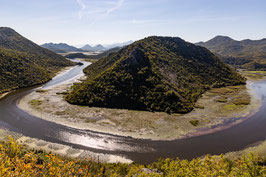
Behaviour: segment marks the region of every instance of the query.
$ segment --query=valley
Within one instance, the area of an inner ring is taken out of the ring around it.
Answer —
[[[71,76],[71,69],[50,83],[47,83],[48,87],[21,92],[8,95],[0,101],[1,108],[5,107],[8,109],[1,109],[1,115],[5,114],[7,119],[1,119],[1,126],[7,131],[14,131],[28,137],[36,138],[54,143],[58,143],[69,146],[73,148],[82,149],[92,152],[88,154],[99,153],[102,158],[107,159],[106,155],[120,156],[115,160],[124,161],[123,158],[145,163],[151,162],[160,157],[173,157],[177,156],[181,158],[185,158],[190,159],[194,157],[203,155],[207,153],[217,154],[230,151],[240,150],[248,146],[252,142],[262,141],[264,138],[263,117],[260,116],[264,114],[265,101],[263,97],[265,89],[260,89],[264,87],[264,82],[256,82],[250,86],[258,95],[262,100],[260,109],[243,122],[228,128],[209,134],[193,137],[168,141],[161,140],[161,141],[148,139],[144,140],[121,136],[113,135],[109,133],[101,133],[97,131],[91,131],[84,127],[74,128],[70,128],[71,124],[61,125],[62,122],[57,122],[57,125],[49,121],[55,121],[51,119],[48,121],[40,119],[25,112],[17,108],[15,103],[26,95],[36,92],[42,94],[52,86],[51,90],[59,86],[66,81],[71,81],[70,78],[75,78],[75,74]],[[30,145],[30,147],[40,148],[46,150],[48,144],[38,143],[39,141],[22,138],[17,140]],[[199,147],[192,154],[191,151],[188,147],[193,147],[195,146]],[[248,132],[253,131],[255,127],[257,133],[249,134],[247,135]],[[52,151],[60,154],[60,148],[57,150],[49,149]],[[73,72],[81,76],[79,73],[83,70],[80,67],[79,72]],[[15,117],[19,117],[19,120],[13,121]],[[208,152],[204,147],[208,144]],[[37,117],[45,118],[42,114]],[[219,137],[223,134],[223,139],[215,137]],[[220,144],[218,149],[216,143]],[[223,142],[223,146],[218,142]],[[180,151],[175,151],[177,147]],[[37,105],[41,102],[36,101]],[[57,80],[61,80],[58,84]],[[235,142],[232,145],[232,140]],[[19,122],[25,122],[22,124]]]
[[[0,33],[0,177],[144,177],[266,177],[266,24],[266,0],[248,1],[215,1],[197,0],[191,1],[133,0],[73,0],[55,1],[14,0],[1,2],[0,9],[1,20]]]
[[[0,118],[1,135],[4,140],[11,133],[18,143],[25,144],[30,148],[53,152],[57,154],[74,158],[101,158],[101,162],[119,162],[128,163],[132,162],[149,163],[159,158],[176,157],[190,159],[210,153],[215,154],[242,150],[252,144],[265,141],[263,133],[249,135],[248,140],[241,137],[247,137],[248,130],[253,131],[255,126],[257,131],[264,132],[261,116],[264,112],[265,103],[264,98],[264,91],[266,75],[263,71],[236,71],[232,68],[224,64],[214,55],[206,49],[184,41],[179,38],[151,36],[121,48],[115,48],[105,52],[82,52],[82,54],[70,52],[61,55],[72,58],[70,64],[81,63],[76,66],[62,67],[55,77],[42,86],[22,89],[2,95],[0,102],[0,113],[5,116]],[[255,151],[260,154],[265,152],[259,147],[264,147],[263,143],[255,147]],[[190,147],[198,147],[192,154]],[[204,147],[208,143],[208,152]],[[220,141],[224,143],[217,148]],[[233,152],[227,156],[235,156]],[[92,63],[87,61],[96,60]]]

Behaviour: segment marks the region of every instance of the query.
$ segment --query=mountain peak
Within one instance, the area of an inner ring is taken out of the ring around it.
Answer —
[[[66,98],[70,103],[100,107],[119,108],[139,110],[174,112],[184,113],[192,110],[195,103],[202,93],[209,87],[219,87],[229,85],[243,84],[246,81],[238,74],[228,66],[223,63],[207,49],[187,42],[178,37],[165,37],[151,36],[135,42],[134,43],[124,47],[117,52],[113,53],[84,69],[84,73],[88,76],[88,80],[74,86],[72,92],[69,93]]]
[[[266,51],[265,53],[266,45],[266,39],[256,40],[246,39],[239,41],[226,36],[217,36],[212,39],[206,42],[200,42],[195,45],[197,45],[205,47],[221,57],[225,63],[232,65],[237,68],[252,70],[265,70],[265,61]]]
[[[0,29],[1,33],[8,32],[17,32],[15,30],[9,27],[0,27]]]
[[[107,49],[102,45],[100,44],[95,45],[97,46],[92,47],[91,45],[87,44],[85,45],[80,49],[82,49],[88,51],[103,51]]]
[[[235,41],[235,40],[227,36],[217,35],[219,36],[217,36],[206,42],[207,43],[211,43],[215,44],[228,42]]]

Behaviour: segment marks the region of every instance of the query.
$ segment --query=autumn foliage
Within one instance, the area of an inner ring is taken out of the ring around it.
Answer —
[[[175,159],[162,159],[149,165],[143,165],[135,163],[129,164],[124,164],[118,163],[114,164],[110,163],[99,163],[88,160],[84,161],[76,159],[69,159],[38,151],[28,150],[23,146],[18,145],[10,136],[9,141],[0,143],[0,176],[69,176],[266,176],[265,159],[260,158],[251,154],[247,157],[242,157],[237,160],[232,161],[223,157],[223,155],[217,156],[207,156],[203,159],[197,158],[191,161]],[[154,172],[147,174],[142,168],[157,169],[161,173]]]

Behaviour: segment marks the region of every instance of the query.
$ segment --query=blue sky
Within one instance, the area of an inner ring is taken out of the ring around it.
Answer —
[[[64,42],[72,45],[87,44],[96,44],[98,43],[107,44],[132,40],[137,40],[151,35],[174,36],[180,37],[191,42],[205,41],[217,35],[226,35],[238,40],[249,38],[254,39],[266,38],[266,0],[0,0],[0,25],[10,27],[31,40],[39,44],[47,42]]]

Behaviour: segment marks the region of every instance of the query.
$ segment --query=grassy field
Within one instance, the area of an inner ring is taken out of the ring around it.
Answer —
[[[258,80],[266,79],[266,71],[240,71],[240,74],[247,78],[249,80],[257,81]]]

